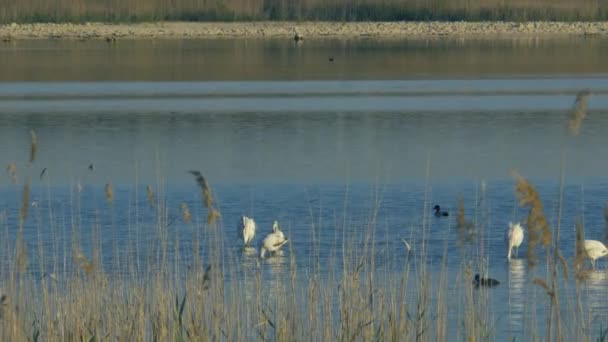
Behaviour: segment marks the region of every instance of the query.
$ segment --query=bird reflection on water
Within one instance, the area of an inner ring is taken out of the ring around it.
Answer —
[[[583,300],[587,302],[588,312],[592,321],[601,322],[605,322],[608,315],[608,293],[606,289],[608,286],[608,270],[603,269],[601,270],[592,270],[587,273],[584,282],[584,287],[582,288],[583,294]]]
[[[509,265],[508,291],[509,299],[509,333],[520,332],[524,329],[524,321],[526,297],[525,291],[526,271],[525,259],[511,259]]]

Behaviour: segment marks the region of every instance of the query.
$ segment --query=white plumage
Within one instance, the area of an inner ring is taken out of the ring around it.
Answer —
[[[253,239],[255,235],[256,225],[254,220],[246,216],[242,216],[237,227],[238,229],[239,238],[241,238],[246,246],[250,244]]]
[[[515,223],[509,222],[509,228],[507,234],[508,254],[508,258],[510,261],[511,257],[513,248],[515,248],[515,256],[517,257],[519,247],[522,243],[524,238],[524,232],[522,227],[520,223]]]
[[[604,256],[608,255],[608,250],[602,242],[594,240],[584,240],[584,247],[587,254],[591,261],[593,267],[595,270],[595,260]]]
[[[289,240],[284,237],[283,233],[280,229],[277,221],[274,221],[273,226],[272,233],[268,234],[264,239],[261,246],[260,257],[264,258],[266,252],[275,253]]]

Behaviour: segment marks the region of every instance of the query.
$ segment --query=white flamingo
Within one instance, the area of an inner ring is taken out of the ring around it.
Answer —
[[[273,226],[272,232],[267,235],[262,242],[260,256],[262,258],[264,258],[266,252],[273,253],[273,254],[279,251],[279,250],[288,240],[280,229],[277,221],[274,221]]]
[[[253,239],[255,235],[256,225],[254,220],[246,216],[242,216],[238,224],[237,228],[239,236],[243,241],[245,246],[249,245]]]
[[[517,257],[519,247],[522,243],[524,238],[524,232],[522,227],[520,223],[515,223],[509,222],[509,228],[507,233],[508,253],[508,259],[510,261],[513,248],[515,248],[515,256]]]
[[[591,261],[594,270],[595,268],[595,260],[604,256],[608,255],[608,250],[605,245],[601,242],[596,240],[584,240],[584,247],[587,254]]]

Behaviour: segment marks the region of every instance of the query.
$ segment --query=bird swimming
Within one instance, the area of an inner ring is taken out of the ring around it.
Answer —
[[[512,251],[515,247],[515,256],[517,257],[519,247],[522,243],[524,238],[524,232],[522,227],[520,223],[515,223],[509,222],[509,228],[507,232],[507,236],[506,238],[508,246],[508,251],[507,256],[509,261],[511,259]]]
[[[439,205],[435,205],[433,209],[434,209],[434,214],[436,217],[449,216],[449,213],[446,211],[441,211],[441,209]]]
[[[590,260],[594,270],[595,268],[595,263],[596,259],[603,257],[608,255],[608,250],[605,245],[601,242],[596,240],[584,240],[584,247],[587,254]]]
[[[474,278],[473,283],[476,287],[482,286],[483,287],[493,287],[499,285],[500,283],[499,281],[491,278],[481,278],[479,274],[476,274]]]
[[[277,221],[274,221],[273,225],[272,232],[265,237],[262,243],[260,251],[260,257],[264,259],[266,252],[274,254],[278,252],[280,249],[288,240],[280,229]]]
[[[237,230],[240,238],[243,240],[245,246],[248,246],[252,241],[255,235],[256,225],[254,220],[246,216],[242,216],[237,226]]]

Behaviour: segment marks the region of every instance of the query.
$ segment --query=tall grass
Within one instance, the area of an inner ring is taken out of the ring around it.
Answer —
[[[216,1],[202,0],[177,0],[173,1],[151,0],[127,0],[123,1],[75,0],[40,1],[35,0],[5,0],[0,8],[0,22],[63,22],[108,21],[112,22],[170,20],[204,21],[211,20],[233,21],[242,20],[309,20],[350,21],[446,20],[450,21],[469,20],[479,21],[484,20],[519,21],[540,20],[550,21],[601,20],[608,18],[608,2],[604,0],[581,0],[576,2],[564,0],[513,0],[509,1],[497,0],[455,0],[451,1],[437,0],[424,1],[420,0],[292,0],[220,0]]]
[[[376,244],[379,211],[383,205],[381,193],[376,191],[365,222],[349,222],[346,204],[343,219],[337,219],[333,228],[342,234],[341,243],[329,257],[325,266],[300,269],[290,244],[287,256],[260,259],[244,250],[226,248],[235,241],[224,236],[218,201],[212,194],[210,186],[200,173],[195,174],[201,197],[201,209],[219,211],[215,222],[206,221],[199,210],[191,211],[185,202],[178,206],[185,225],[194,232],[190,253],[180,245],[180,229],[172,229],[171,208],[176,205],[168,202],[159,180],[156,194],[147,186],[148,212],[155,218],[153,227],[140,225],[141,217],[134,217],[136,236],[151,236],[138,243],[147,244],[128,257],[116,251],[116,257],[122,257],[114,269],[103,268],[102,234],[98,224],[86,228],[81,222],[80,191],[76,191],[71,217],[71,260],[63,264],[53,260],[59,259],[58,241],[70,238],[61,233],[61,220],[41,221],[38,207],[29,212],[30,194],[29,181],[24,182],[20,197],[14,200],[22,205],[15,215],[20,219],[14,246],[8,240],[10,226],[5,219],[3,238],[0,243],[0,340],[40,340],[53,341],[76,340],[175,340],[274,340],[278,341],[323,340],[350,341],[365,340],[418,341],[491,340],[499,336],[495,330],[496,320],[491,314],[492,290],[472,287],[472,278],[487,261],[483,248],[476,258],[467,258],[458,264],[455,279],[448,269],[450,254],[448,237],[430,229],[430,156],[427,165],[427,181],[420,223],[411,227],[410,237],[418,233],[421,237],[411,250],[395,249],[402,257],[391,260]],[[561,311],[556,278],[558,264],[567,273],[567,262],[558,249],[536,188],[522,176],[516,176],[516,192],[522,205],[528,208],[529,250],[540,244],[547,249],[548,271],[535,270],[533,282],[548,297],[550,306],[546,333],[539,332],[533,322],[528,337],[533,340],[540,335],[550,340],[588,340],[593,335],[584,319],[581,301],[582,292],[577,282],[577,305]],[[585,232],[581,223],[577,228],[575,270],[580,270],[584,254],[581,243]],[[23,223],[34,219],[39,241],[23,241]],[[442,243],[443,252],[439,264],[428,258],[429,241]],[[474,225],[466,221],[464,203],[461,199],[456,220],[457,229],[473,229]],[[119,191],[108,196],[109,183],[104,189],[109,216],[117,207]],[[90,243],[82,247],[79,234],[89,228],[93,230]],[[487,187],[483,182],[480,203],[485,203]],[[311,208],[311,231],[321,218],[315,218]],[[483,217],[485,210],[481,204],[473,215]],[[532,266],[538,262],[538,256],[532,253],[528,258]],[[394,269],[393,260],[401,261],[397,272],[382,269]],[[312,234],[312,244],[319,246],[318,235]],[[37,253],[28,253],[28,244],[37,249]],[[140,203],[136,190],[132,203]],[[483,239],[483,233],[478,233],[472,239]],[[452,222],[444,220],[448,232]],[[439,265],[438,273],[428,269]],[[484,219],[475,225],[483,228]],[[54,243],[48,244],[43,235]]]

